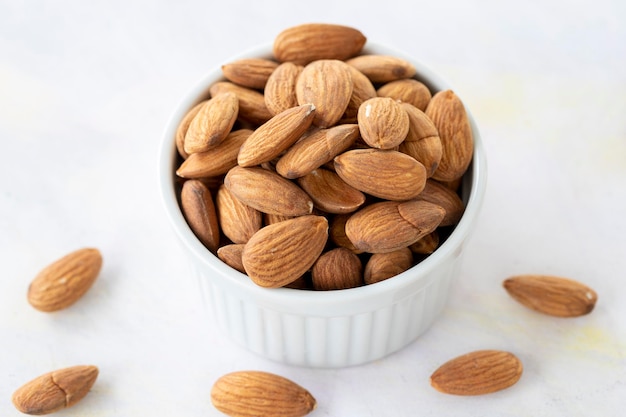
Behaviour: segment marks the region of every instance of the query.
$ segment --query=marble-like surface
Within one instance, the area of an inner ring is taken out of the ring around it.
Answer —
[[[369,4],[355,1],[178,2],[133,0],[101,2],[3,0],[0,4],[0,257],[3,269],[0,285],[0,415],[17,416],[9,397],[21,383],[50,370],[82,363],[95,363],[102,371],[91,393],[79,404],[58,416],[219,416],[208,399],[211,386],[220,375],[234,370],[257,369],[279,373],[307,387],[319,401],[313,416],[621,416],[626,392],[626,184],[626,5],[617,0],[499,2],[494,0],[413,2],[394,0]],[[177,101],[206,71],[225,62],[231,55],[260,43],[269,43],[282,28],[313,20],[342,23],[360,28],[369,38],[412,54],[450,82],[471,110],[481,130],[489,162],[489,181],[484,208],[446,311],[427,334],[402,351],[376,363],[339,370],[302,369],[265,361],[232,344],[209,322],[198,291],[161,206],[156,175],[157,151],[163,128]],[[439,364],[459,354],[486,347],[514,351],[524,362],[524,375],[516,386],[492,395],[468,398],[442,395],[429,387],[429,376]],[[33,310],[24,299],[29,282],[44,265],[72,250],[91,245],[102,250],[106,262],[97,283],[81,301],[64,311],[49,315]],[[599,293],[599,303],[591,315],[574,319],[557,319],[530,312],[511,300],[501,287],[502,279],[518,273],[550,273],[585,281]]]

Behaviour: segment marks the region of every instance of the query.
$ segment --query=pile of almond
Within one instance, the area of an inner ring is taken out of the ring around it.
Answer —
[[[180,158],[176,172],[179,179],[181,208],[190,227],[202,243],[228,265],[244,273],[260,286],[324,289],[343,289],[378,282],[403,272],[433,252],[458,222],[465,207],[459,196],[461,181],[473,157],[473,138],[468,117],[460,99],[450,90],[434,92],[419,80],[414,66],[402,58],[361,53],[367,38],[355,28],[329,24],[305,24],[283,30],[274,40],[273,57],[240,59],[222,66],[223,79],[208,87],[211,95],[191,109],[179,124],[175,140]]]

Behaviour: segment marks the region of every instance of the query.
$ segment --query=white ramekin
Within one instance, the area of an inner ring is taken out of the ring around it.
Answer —
[[[408,345],[429,328],[445,307],[449,291],[461,267],[464,244],[470,235],[481,207],[486,185],[486,161],[480,134],[468,109],[474,137],[474,158],[464,179],[463,194],[466,210],[455,230],[436,251],[420,263],[402,274],[373,285],[338,291],[311,291],[285,288],[273,289],[259,287],[246,276],[226,265],[202,245],[188,226],[179,207],[175,185],[177,153],[174,140],[176,128],[188,110],[208,96],[209,85],[223,78],[220,65],[206,74],[177,106],[165,129],[159,155],[159,182],[165,209],[172,225],[188,256],[193,271],[197,274],[204,297],[219,328],[234,341],[255,353],[275,361],[298,366],[332,368],[356,365],[382,358]],[[410,61],[417,69],[417,78],[434,92],[451,88],[446,82],[414,59],[398,51],[368,41],[362,52],[397,56]],[[265,45],[231,58],[228,62],[241,58],[258,57],[272,57],[272,45]],[[181,271],[189,271],[186,265],[181,265]]]

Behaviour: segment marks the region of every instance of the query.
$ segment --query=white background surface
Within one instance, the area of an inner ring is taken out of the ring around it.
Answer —
[[[622,416],[626,398],[626,143],[626,6],[619,0],[560,2],[445,1],[411,2],[392,0],[368,4],[360,1],[266,2],[152,1],[120,0],[103,2],[0,0],[0,292],[0,416],[20,416],[9,400],[14,389],[44,372],[78,364],[96,364],[101,373],[91,393],[79,404],[58,416],[218,416],[208,397],[213,382],[226,372],[251,368],[279,373],[306,387],[319,401],[313,416]],[[285,27],[316,20],[355,26],[371,39],[407,52],[447,79],[471,110],[481,130],[489,163],[489,181],[484,209],[467,250],[464,265],[445,312],[428,333],[402,351],[381,361],[347,369],[323,370],[288,367],[259,358],[223,339],[208,317],[161,205],[157,181],[157,151],[162,131],[176,103],[203,74],[242,50],[271,41]],[[429,386],[429,376],[440,364],[460,354],[483,347],[514,351],[525,364],[524,376],[514,387],[496,394],[470,398],[442,395]],[[71,308],[51,315],[35,311],[26,303],[26,287],[40,269],[65,254],[84,246],[97,246],[105,256],[102,274],[87,295]],[[592,286],[600,296],[592,314],[578,319],[554,319],[527,310],[510,299],[500,285],[504,278],[521,273],[547,273],[571,277]]]

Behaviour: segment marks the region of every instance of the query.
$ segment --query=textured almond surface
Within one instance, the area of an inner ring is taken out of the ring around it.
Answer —
[[[311,272],[311,278],[314,289],[319,290],[336,290],[354,288],[363,285],[363,268],[359,257],[348,249],[344,248],[336,248],[322,254],[317,260],[313,266]]]
[[[562,277],[543,275],[521,275],[507,278],[503,283],[505,290],[516,300],[525,306],[536,311],[546,314],[559,317],[575,317],[588,314],[593,310],[597,301],[597,295],[595,291],[586,285],[574,280]]]
[[[184,182],[181,192],[181,205],[183,213],[191,229],[201,242],[211,251],[215,251],[219,244],[219,238],[220,234],[217,215],[212,195],[210,191],[202,181],[193,179]]]
[[[291,62],[284,62],[277,67],[268,78],[264,90],[264,96],[266,105],[270,112],[275,115],[290,108],[298,105],[296,94],[296,81],[304,66],[297,65]]]
[[[431,177],[438,167],[443,153],[442,143],[437,130],[434,124],[426,115],[426,114],[414,106],[407,103],[402,103],[401,105],[408,115],[409,121],[409,129],[406,138],[399,146],[399,151],[408,154],[424,165],[427,170],[427,176]]]
[[[287,220],[267,226],[258,231],[245,245],[242,256],[243,264],[246,272],[255,283],[263,287],[282,287],[296,280],[310,268],[320,255],[326,243],[328,236],[328,223],[326,218],[322,216],[306,215]]]
[[[257,126],[263,124],[274,115],[268,109],[265,103],[265,99],[263,94],[257,90],[241,86],[228,81],[221,81],[212,84],[209,90],[212,97],[229,92],[235,94],[238,99],[238,105],[239,109],[238,114],[239,118],[247,122]]]
[[[227,136],[230,132],[237,118],[239,109],[239,103],[235,94],[231,93],[225,93],[212,98],[205,102],[191,122],[187,130],[184,141],[184,149],[187,154],[205,151],[220,144]]]
[[[176,131],[176,136],[175,141],[178,153],[183,159],[187,158],[189,154],[184,150],[184,142],[187,131],[191,122],[205,104],[207,100],[204,100],[196,105],[187,112],[179,124]]]
[[[377,97],[365,101],[361,105],[358,111],[357,118],[360,132],[363,139],[369,146],[379,149],[393,149],[406,139],[409,129],[409,118],[407,113],[402,107],[400,103],[391,98],[385,97]]]
[[[301,65],[305,65],[315,60],[324,59],[331,59],[344,60],[358,54],[366,42],[366,37],[358,30],[351,27],[333,24],[308,23],[288,28],[280,32],[274,40],[273,51],[275,58],[282,62],[290,61]]]
[[[224,375],[215,382],[211,391],[211,400],[216,409],[229,416],[236,417],[301,417],[310,413],[316,406],[316,400],[308,391],[291,380],[275,374],[259,371],[239,371]]]
[[[413,263],[413,256],[411,250],[405,247],[392,252],[384,253],[376,253],[372,255],[366,264],[364,271],[364,282],[368,285],[385,280],[397,275],[409,269]]]
[[[254,233],[256,233],[262,226],[262,213],[255,209],[245,204],[233,196],[226,186],[222,185],[219,188],[216,195],[216,205],[220,227],[222,232],[234,243],[246,243]]]
[[[339,214],[353,212],[363,205],[366,199],[363,193],[344,182],[338,175],[331,171],[320,168],[298,179],[298,183],[301,187],[312,199],[315,207],[327,213]]]
[[[431,92],[426,85],[419,81],[411,78],[393,81],[385,84],[377,90],[377,95],[380,97],[389,97],[394,99],[414,106],[422,111],[426,108],[432,96]]]
[[[458,194],[446,186],[431,179],[428,179],[422,192],[417,197],[417,199],[433,203],[443,208],[446,213],[440,225],[441,226],[448,226],[455,225],[460,221],[465,209],[465,205]]]
[[[272,60],[260,58],[247,58],[230,62],[222,66],[222,71],[225,77],[230,81],[242,86],[254,89],[264,89],[268,79],[272,73],[277,68],[278,63]]]
[[[440,392],[458,395],[479,395],[491,393],[502,390],[511,386],[519,380],[522,374],[523,368],[521,361],[512,353],[495,350],[482,350],[468,353],[446,362],[431,375],[431,385]]]
[[[242,260],[242,255],[244,244],[228,244],[223,246],[222,246],[217,250],[217,254],[218,258],[231,267],[235,269],[240,272],[245,273],[245,271]]]
[[[33,415],[43,415],[53,413],[74,405],[87,395],[98,377],[98,367],[82,365],[53,371],[40,376],[25,384],[13,393],[12,400],[14,406],[22,413]]]
[[[66,255],[41,270],[29,286],[27,297],[30,304],[39,311],[50,312],[60,310],[68,307],[80,299],[91,287],[97,278],[102,266],[102,256],[98,249],[92,248],[83,248]]]
[[[409,62],[398,57],[382,55],[362,55],[346,60],[346,63],[353,66],[364,74],[374,83],[385,83],[401,79],[410,78],[414,76],[416,72],[415,67]]]

